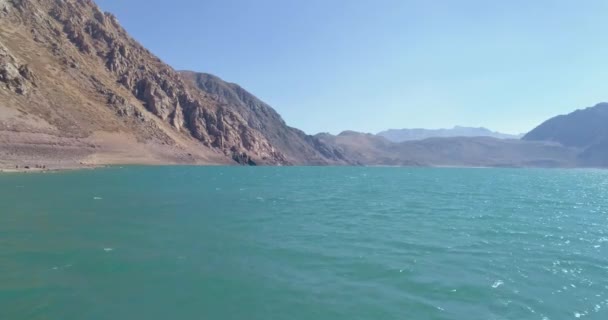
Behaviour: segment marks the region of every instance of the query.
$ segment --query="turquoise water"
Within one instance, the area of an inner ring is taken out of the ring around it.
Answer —
[[[479,169],[204,167],[134,167],[48,174],[0,174],[0,319],[467,319],[608,319],[608,171],[584,170]]]

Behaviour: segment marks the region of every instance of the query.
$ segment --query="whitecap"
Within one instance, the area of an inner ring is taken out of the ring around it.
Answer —
[[[497,280],[497,282],[496,280],[492,286],[492,288],[496,289],[497,288],[504,284],[505,283],[501,280]]]
[[[110,252],[114,250],[113,248],[107,247],[102,249],[106,252]]]
[[[97,197],[97,196],[92,199],[97,200],[102,200],[102,198],[101,197]]]

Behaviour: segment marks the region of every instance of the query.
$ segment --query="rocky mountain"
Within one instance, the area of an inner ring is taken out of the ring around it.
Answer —
[[[296,164],[346,164],[350,162],[337,149],[313,136],[307,135],[300,130],[288,126],[278,113],[268,105],[236,84],[226,82],[216,76],[204,73],[197,73],[189,71],[180,71],[183,77],[190,86],[213,98],[225,107],[237,113],[243,117],[249,127],[263,133],[270,143],[284,154],[289,163]]]
[[[591,146],[600,142],[608,137],[608,103],[600,103],[595,106],[580,110],[578,110],[566,115],[559,115],[544,122],[524,136],[523,139],[529,141],[554,141],[566,146],[582,147],[583,148]]]
[[[605,104],[549,120],[520,140],[469,136],[488,135],[510,138],[482,128],[456,128],[437,132],[391,131],[377,135],[348,131],[336,136],[328,134],[309,135],[286,124],[278,113],[265,103],[236,84],[226,82],[212,75],[187,71],[177,72],[164,63],[127,34],[113,15],[101,12],[92,0],[0,0],[0,169],[20,167],[68,168],[105,164],[146,164],[349,165],[492,166],[532,166],[545,167],[608,166],[608,131],[605,125],[608,108]]]
[[[81,164],[136,163],[214,163],[271,164],[278,165],[300,163],[329,164],[346,163],[341,155],[315,138],[287,126],[276,112],[237,86],[226,84],[222,80],[180,74],[164,63],[128,35],[113,15],[103,12],[90,0],[0,0],[0,145],[0,166],[46,163],[58,167]]]
[[[489,137],[466,137],[432,138],[395,143],[376,135],[348,131],[335,136],[327,134],[321,134],[317,136],[326,143],[335,145],[348,158],[360,164],[366,164],[396,166],[471,166],[494,167],[573,167],[577,166],[577,149],[564,147],[555,143],[537,142],[529,142],[513,139],[500,139]]]
[[[590,166],[608,166],[608,103],[600,103],[595,106],[580,110],[577,110],[569,114],[557,116],[546,121],[524,136],[522,140],[531,141],[549,141],[558,143],[565,146],[579,148],[583,150],[579,156],[579,160],[583,165]]]
[[[377,134],[393,142],[401,142],[406,141],[421,140],[429,138],[450,137],[491,137],[499,139],[520,139],[522,135],[514,135],[491,131],[491,130],[481,127],[477,128],[471,127],[454,126],[456,127],[449,129],[392,129],[381,132]]]

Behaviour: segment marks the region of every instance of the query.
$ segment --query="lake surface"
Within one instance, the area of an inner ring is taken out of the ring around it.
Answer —
[[[608,171],[590,170],[355,168],[343,167],[131,167],[47,174],[0,174],[0,319],[332,319],[464,319],[608,319]]]

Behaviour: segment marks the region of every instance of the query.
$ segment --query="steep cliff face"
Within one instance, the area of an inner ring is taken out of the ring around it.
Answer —
[[[138,141],[166,146],[180,145],[186,154],[197,148],[219,154],[242,164],[278,164],[309,163],[324,164],[340,160],[338,156],[322,154],[325,150],[315,139],[285,125],[276,112],[238,87],[230,86],[229,91],[213,90],[205,91],[186,83],[178,73],[161,61],[129,36],[113,15],[103,12],[90,0],[0,0],[0,93],[4,98],[1,108],[24,113],[24,117],[42,119],[60,136],[86,138],[95,132],[129,132],[136,136]],[[5,125],[12,118],[4,116]]]
[[[337,148],[313,136],[307,135],[300,130],[288,126],[277,112],[268,105],[235,83],[228,83],[217,77],[209,74],[186,71],[182,71],[181,74],[191,87],[201,91],[205,95],[212,98],[221,106],[242,116],[248,127],[263,133],[270,143],[285,155],[288,162],[296,164],[347,164],[352,163]]]

